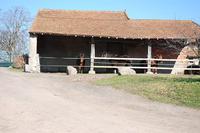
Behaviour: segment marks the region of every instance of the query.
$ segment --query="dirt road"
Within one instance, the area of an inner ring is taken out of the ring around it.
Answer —
[[[93,85],[87,81],[90,80],[103,77],[102,75],[96,76],[82,75],[69,77],[64,74],[30,74],[26,73],[12,72],[4,68],[0,68],[0,133],[199,133],[200,129],[200,110],[198,110],[153,102],[142,98],[138,96],[131,95],[121,91],[115,90],[109,87],[101,87]]]

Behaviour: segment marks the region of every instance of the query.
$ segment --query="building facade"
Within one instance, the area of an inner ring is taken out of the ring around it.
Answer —
[[[182,50],[187,46],[191,46],[190,48],[196,49],[193,46],[197,46],[200,38],[200,26],[192,21],[188,20],[138,20],[130,19],[125,12],[95,11],[79,11],[57,10],[40,10],[35,19],[29,32],[30,34],[30,44],[29,63],[26,67],[27,71],[34,72],[61,72],[65,71],[66,66],[70,65],[78,68],[77,60],[82,52],[85,60],[84,68],[84,72],[88,72],[92,74],[96,72],[112,72],[112,69],[100,68],[94,66],[99,66],[103,64],[110,64],[117,67],[120,64],[130,64],[136,66],[144,66],[149,67],[145,70],[137,69],[137,73],[144,72],[150,72],[151,62],[150,60],[158,55],[162,55],[162,59],[175,59],[179,58],[184,59],[188,56],[195,56],[195,52],[184,52],[184,56],[180,56]],[[96,57],[115,58],[141,58],[136,61],[132,61],[128,63],[124,61],[118,61],[116,62],[107,60],[107,61],[96,58]],[[162,70],[162,72],[169,73],[173,71],[166,71]],[[172,65],[176,66],[178,65],[175,61]],[[141,60],[146,57],[148,60]]]

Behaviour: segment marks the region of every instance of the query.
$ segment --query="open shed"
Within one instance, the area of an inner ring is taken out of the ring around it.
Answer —
[[[119,64],[134,66],[138,72],[151,72],[151,60],[157,55],[162,55],[162,59],[171,59],[175,62],[171,64],[175,65],[176,61],[172,59],[180,58],[180,54],[184,47],[188,46],[192,39],[192,44],[198,45],[200,37],[200,26],[192,21],[188,20],[142,20],[130,19],[125,12],[99,11],[80,11],[58,10],[49,10],[45,9],[39,11],[35,19],[29,32],[30,34],[30,48],[28,69],[32,72],[64,72],[67,66],[71,65],[72,66],[77,67],[77,61],[79,58],[80,53],[84,53],[85,64],[84,65],[84,72],[94,73],[97,72],[113,72],[113,68],[119,67]],[[162,72],[170,73],[172,69],[170,70],[162,70]],[[119,62],[118,58],[124,60]],[[190,52],[190,56],[195,54]],[[107,68],[106,64],[111,64]],[[139,67],[147,67],[144,69]]]

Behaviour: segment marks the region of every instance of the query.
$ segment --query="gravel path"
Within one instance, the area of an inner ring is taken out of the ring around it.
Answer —
[[[109,87],[101,87],[92,85],[89,81],[99,78],[108,77],[112,75],[81,75],[69,77],[64,74],[33,74],[12,72],[4,68],[0,68],[0,133],[135,133],[199,133],[200,129],[200,110],[198,110],[182,107],[154,102],[144,99],[138,96],[131,95],[124,92],[113,89]]]

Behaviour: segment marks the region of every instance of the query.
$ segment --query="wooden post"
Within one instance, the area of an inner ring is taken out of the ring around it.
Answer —
[[[91,48],[90,61],[90,69],[89,74],[95,74],[94,68],[94,64],[95,52],[95,45],[94,38],[91,38]]]
[[[147,70],[147,74],[151,74],[152,72],[151,71],[151,67],[150,69],[151,65],[152,51],[152,44],[150,43],[148,43],[148,49],[147,56],[148,60],[147,63],[148,69]]]

